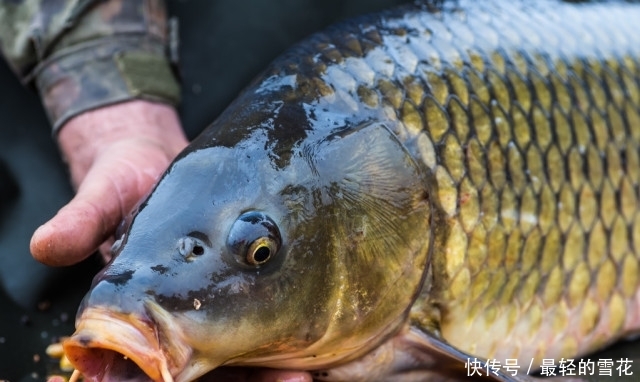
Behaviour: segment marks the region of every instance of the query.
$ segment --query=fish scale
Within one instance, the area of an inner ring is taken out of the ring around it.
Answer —
[[[425,164],[431,174],[431,200],[438,210],[431,224],[440,226],[431,250],[431,280],[410,312],[414,323],[436,329],[447,342],[468,353],[492,359],[518,358],[527,365],[533,357],[538,366],[543,358],[575,357],[603,347],[640,326],[640,271],[639,154],[640,144],[638,34],[632,20],[640,16],[639,7],[627,4],[569,4],[557,2],[458,2],[454,8],[435,13],[408,13],[375,29],[366,23],[359,25],[361,33],[349,34],[349,49],[340,45],[345,40],[340,32],[329,33],[315,46],[321,58],[314,66],[314,80],[343,102],[386,112],[387,122],[417,160]],[[375,72],[373,83],[364,82],[359,73]],[[334,75],[338,67],[349,79]],[[299,84],[311,79],[298,76]]]
[[[155,380],[187,382],[220,365],[258,366],[312,370],[320,380],[423,380],[448,369],[439,356],[458,362],[470,357],[516,362],[522,369],[539,367],[544,359],[577,358],[640,331],[640,29],[640,6],[631,2],[485,1],[462,0],[454,2],[424,2],[347,22],[310,37],[274,62],[234,103],[179,156],[135,215],[125,236],[117,242],[115,260],[96,279],[78,314],[77,333],[64,343],[68,357],[84,374],[117,379],[120,373],[143,373]],[[252,247],[270,243],[257,261],[242,249]],[[113,329],[104,330],[105,322],[115,322]],[[503,373],[498,380],[514,380]]]

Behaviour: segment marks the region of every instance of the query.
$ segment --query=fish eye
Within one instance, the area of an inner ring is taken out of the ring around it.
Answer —
[[[236,258],[240,263],[256,267],[264,264],[273,258],[277,253],[281,245],[281,238],[279,230],[275,222],[268,216],[261,212],[255,211],[248,211],[239,216],[232,226],[227,241],[227,245]]]

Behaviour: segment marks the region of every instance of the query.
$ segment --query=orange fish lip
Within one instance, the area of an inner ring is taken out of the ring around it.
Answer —
[[[105,307],[90,307],[83,311],[76,324],[76,332],[63,343],[64,352],[71,363],[90,381],[108,381],[125,379],[119,374],[126,373],[126,380],[173,382],[173,376],[178,374],[185,366],[191,353],[186,347],[179,344],[179,339],[172,339],[173,344],[163,343],[167,340],[162,334],[164,324],[142,318],[138,315],[115,312]]]

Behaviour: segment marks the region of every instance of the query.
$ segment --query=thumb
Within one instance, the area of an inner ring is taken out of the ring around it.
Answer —
[[[36,230],[31,239],[30,248],[33,256],[39,261],[48,265],[57,266],[71,265],[84,259],[94,252],[106,240],[111,236],[122,219],[148,191],[168,164],[169,159],[152,145],[146,146],[137,142],[125,142],[109,150],[106,155],[95,162],[80,185],[75,197],[50,220]]]
[[[81,187],[75,197],[50,220],[41,226],[34,232],[30,244],[30,250],[36,260],[51,266],[64,266],[74,264],[83,260],[95,251],[102,242],[106,240],[120,220],[121,213],[120,206],[113,203],[111,187],[103,181],[102,184],[94,184],[91,190]]]

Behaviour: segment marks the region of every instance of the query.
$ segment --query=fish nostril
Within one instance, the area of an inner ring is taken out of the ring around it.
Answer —
[[[199,242],[197,239],[188,237],[178,239],[178,249],[180,254],[185,257],[196,256],[200,256],[204,254],[205,250],[203,246]]]
[[[204,248],[201,246],[197,245],[193,247],[192,253],[195,255],[199,256],[203,254],[204,254]]]

